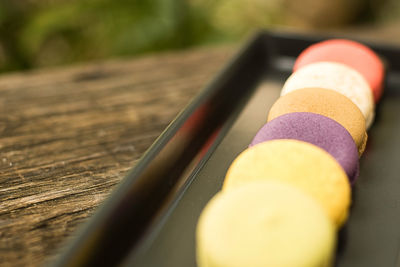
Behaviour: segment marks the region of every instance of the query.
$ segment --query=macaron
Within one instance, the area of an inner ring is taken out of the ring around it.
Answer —
[[[372,92],[368,84],[362,75],[350,67],[340,63],[330,62],[319,62],[310,64],[299,69],[290,76],[285,83],[281,92],[281,96],[299,89],[314,87],[329,89],[336,91],[344,95],[356,104],[363,114],[366,122],[367,129],[371,126],[374,116],[374,102]]]
[[[202,212],[197,226],[196,237],[196,255],[198,267],[241,267],[245,266],[260,267],[268,266],[281,267],[290,267],[331,266],[336,242],[335,228],[318,203],[297,189],[287,184],[269,181],[259,181],[250,183],[226,192],[221,192],[214,196]]]
[[[296,90],[282,96],[274,103],[269,112],[268,117],[268,122],[284,114],[295,112],[310,112],[322,115],[331,118],[343,126],[351,135],[358,149],[359,155],[363,153],[367,141],[367,137],[365,122],[363,115],[357,106],[353,102],[343,95],[332,90],[317,88],[306,88],[304,89]]]
[[[227,172],[223,186],[223,190],[226,191],[253,181],[266,180],[276,180],[288,183],[298,188],[318,201],[324,209],[333,222],[339,227],[344,223],[347,218],[350,203],[351,191],[350,184],[346,174],[338,162],[326,151],[312,144],[297,140],[281,139],[260,143],[245,150],[233,161]]]
[[[293,70],[294,72],[309,64],[322,61],[328,61],[342,63],[353,68],[361,74],[369,84],[373,93],[375,104],[379,101],[383,91],[384,69],[384,64],[375,52],[368,47],[360,43],[354,41],[343,39],[333,39],[317,43],[308,47],[296,59]]]
[[[313,144],[325,150],[338,161],[346,173],[351,183],[355,181],[358,176],[359,172],[358,150],[349,132],[341,125],[335,121],[327,117],[318,114],[306,112],[296,112],[280,116],[272,120],[263,126],[257,133],[249,146],[253,146],[262,142],[278,139],[295,139]]]

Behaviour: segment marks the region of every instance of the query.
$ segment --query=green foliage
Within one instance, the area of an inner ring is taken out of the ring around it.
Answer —
[[[285,19],[297,17],[295,24],[301,20],[319,25],[313,18],[315,12],[324,12],[326,5],[331,6],[329,1],[311,0],[303,2],[296,0],[0,0],[0,72],[4,71],[26,69],[45,66],[52,66],[88,60],[139,54],[158,51],[184,48],[218,42],[237,40],[257,28],[286,23]],[[353,3],[361,1],[359,13],[368,14],[367,18],[370,22],[375,17],[398,17],[400,6],[396,0],[383,0],[384,4],[377,0],[341,0],[337,10],[332,10],[331,17],[338,17]],[[299,2],[307,12],[303,13],[298,10]],[[318,11],[315,4],[320,3]]]
[[[13,1],[4,0],[0,5],[0,70],[24,69],[40,66],[48,66],[92,59],[104,58],[112,56],[133,55],[153,51],[158,51],[168,49],[180,49],[199,44],[203,44],[216,39],[217,32],[209,22],[209,12],[205,9],[192,7],[187,1],[181,0],[113,0],[80,0],[68,1],[64,0],[52,1],[22,1],[17,4]]]

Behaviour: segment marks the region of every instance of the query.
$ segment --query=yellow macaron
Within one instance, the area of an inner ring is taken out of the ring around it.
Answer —
[[[245,184],[249,182],[261,180],[279,180],[290,184],[300,189],[314,198],[320,203],[334,223],[339,227],[344,223],[347,218],[351,199],[351,190],[349,182],[345,172],[336,160],[328,153],[324,150],[312,144],[295,140],[281,139],[261,143],[247,149],[240,154],[234,161],[229,168],[224,182],[223,189],[225,191]]]

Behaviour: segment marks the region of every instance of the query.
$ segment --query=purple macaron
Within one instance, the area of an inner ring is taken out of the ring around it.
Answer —
[[[339,123],[327,117],[318,114],[306,112],[296,112],[280,116],[272,120],[263,126],[258,132],[250,144],[252,146],[265,141],[277,139],[294,139],[311,143],[322,148],[332,155],[344,169],[351,182],[353,185],[359,174],[359,159],[356,145],[348,131]]]

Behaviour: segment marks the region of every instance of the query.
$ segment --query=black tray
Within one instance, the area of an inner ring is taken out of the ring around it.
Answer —
[[[195,228],[201,211],[211,197],[220,190],[227,169],[235,157],[246,148],[260,127],[265,123],[270,107],[279,96],[282,85],[290,73],[295,57],[312,43],[326,39],[333,36],[304,36],[263,32],[257,35],[216,78],[171,124],[156,141],[113,193],[84,227],[53,266],[86,265],[96,266],[101,265],[188,267],[195,266]],[[400,266],[400,137],[400,61],[400,48],[366,43],[382,57],[387,66],[386,86],[384,95],[376,110],[376,119],[370,131],[367,147],[360,163],[360,176],[353,190],[353,203],[349,220],[340,233],[336,265],[353,267]]]

